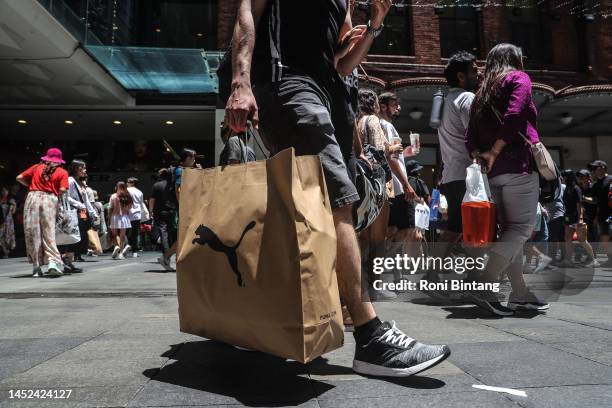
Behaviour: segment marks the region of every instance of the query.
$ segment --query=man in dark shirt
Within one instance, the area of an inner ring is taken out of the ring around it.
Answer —
[[[607,174],[607,163],[601,160],[596,160],[588,165],[593,175],[595,181],[592,187],[593,196],[597,205],[597,221],[599,225],[599,240],[608,257],[607,261],[603,266],[612,267],[612,255],[610,245],[610,220],[611,212],[609,204],[609,198],[612,181],[612,176]]]
[[[597,203],[594,197],[594,193],[592,187],[591,173],[587,169],[583,169],[576,172],[578,184],[582,193],[582,204],[584,209],[583,214],[584,221],[589,229],[588,234],[588,238],[590,242],[596,242],[599,235],[598,230],[598,224],[596,219],[597,211]]]
[[[175,219],[178,206],[176,198],[176,194],[172,179],[172,175],[169,169],[164,168],[158,171],[159,181],[154,184],[152,194],[149,203],[149,209],[150,215],[153,220],[154,227],[159,235],[162,247],[162,252],[167,253],[177,240],[177,231],[175,225]],[[168,271],[175,271],[169,264],[159,262]]]
[[[274,153],[292,146],[298,155],[316,155],[320,157],[333,211],[338,242],[337,269],[340,290],[355,325],[354,335],[357,345],[352,368],[358,373],[382,376],[408,376],[429,368],[448,357],[450,350],[445,346],[430,346],[419,343],[402,332],[394,324],[379,321],[371,302],[362,300],[360,252],[353,226],[352,206],[359,198],[352,178],[350,161],[353,154],[353,132],[336,130],[334,119],[346,115],[347,88],[341,77],[349,75],[366,56],[374,39],[382,30],[383,21],[391,6],[391,0],[372,0],[371,19],[366,27],[352,27],[347,0],[313,0],[306,3],[293,0],[241,0],[232,45],[232,78],[231,93],[226,104],[226,122],[237,134],[245,131],[247,119],[251,119],[256,127],[261,117],[263,134],[268,148]],[[339,42],[350,32],[348,44],[339,48]]]

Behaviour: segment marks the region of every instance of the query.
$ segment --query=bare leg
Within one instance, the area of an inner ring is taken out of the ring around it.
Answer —
[[[356,327],[364,324],[375,318],[376,314],[371,303],[367,298],[365,293],[362,294],[361,275],[361,259],[358,242],[354,231],[352,217],[351,206],[346,206],[333,210],[333,214],[337,237],[337,262],[336,266],[340,293],[345,302]]]
[[[121,251],[124,249],[126,240],[126,230],[124,229],[120,229],[119,232],[119,247]]]
[[[575,229],[568,227],[570,226],[565,226],[565,261],[570,261],[573,253],[572,242],[573,232],[574,234]]]
[[[177,242],[176,242],[164,253],[164,257],[167,259],[169,259],[176,253],[177,249]]]
[[[584,240],[586,241],[581,241],[580,244],[582,247],[587,253],[589,257],[589,259],[594,260],[596,259],[593,249],[591,245],[588,241]]]

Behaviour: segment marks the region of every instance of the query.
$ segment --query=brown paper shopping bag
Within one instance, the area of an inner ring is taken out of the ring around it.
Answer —
[[[88,239],[88,249],[92,250],[96,255],[101,255],[103,252],[102,246],[99,235],[98,235],[97,231],[93,230],[94,229],[90,229],[87,231]]]
[[[287,149],[269,160],[203,170],[193,169],[185,170],[181,189],[179,235],[177,258],[177,285],[181,331],[265,352],[304,363],[343,345],[343,328],[335,267],[336,253],[336,234],[321,165],[317,156],[295,157],[293,149]]]

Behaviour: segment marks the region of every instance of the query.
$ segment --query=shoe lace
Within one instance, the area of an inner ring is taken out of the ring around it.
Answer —
[[[380,340],[402,347],[406,348],[407,347],[416,340],[403,333],[400,329],[396,327],[396,323],[394,320],[392,323],[392,327],[385,332],[380,338]]]

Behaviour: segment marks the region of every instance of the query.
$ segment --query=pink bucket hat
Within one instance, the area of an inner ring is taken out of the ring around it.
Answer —
[[[57,148],[50,148],[45,156],[41,157],[42,162],[43,161],[60,164],[65,164],[65,161],[63,159],[63,155],[61,150]]]

